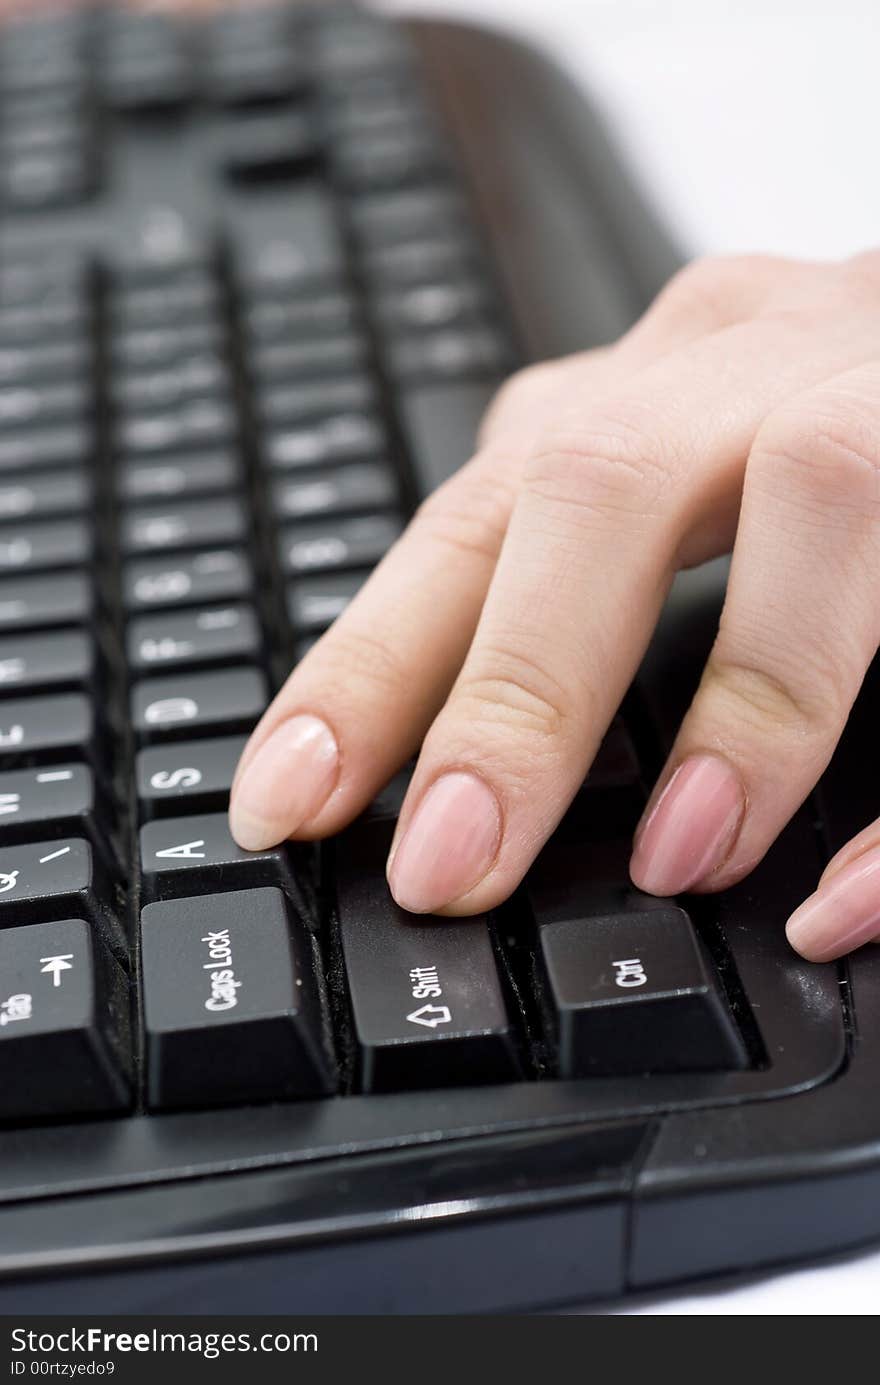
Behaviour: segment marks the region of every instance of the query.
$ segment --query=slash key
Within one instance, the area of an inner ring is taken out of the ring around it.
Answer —
[[[43,921],[64,912],[94,920],[105,934],[109,944],[118,952],[124,948],[123,938],[118,924],[108,907],[110,896],[108,884],[88,842],[77,837],[10,846],[0,850],[0,929]]]

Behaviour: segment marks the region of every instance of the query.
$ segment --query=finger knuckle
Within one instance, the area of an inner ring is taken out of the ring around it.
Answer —
[[[505,425],[516,419],[524,408],[534,401],[539,400],[552,389],[558,377],[560,368],[558,361],[550,360],[529,365],[518,370],[505,381],[496,392],[483,416],[479,431],[479,442],[484,445],[504,429]]]
[[[573,717],[572,696],[537,658],[517,647],[497,644],[483,652],[479,668],[463,673],[456,691],[458,707],[470,724],[480,726],[482,735],[490,727],[507,735],[514,731],[542,744],[554,743],[560,739]]]
[[[753,729],[765,734],[768,728],[785,737],[801,740],[805,737],[828,732],[839,725],[842,696],[835,679],[818,667],[809,667],[805,658],[801,660],[798,677],[756,657],[739,657],[729,654],[713,653],[706,667],[704,682],[716,703],[720,701],[724,717],[738,731]]]
[[[482,469],[471,463],[473,469],[451,479],[430,495],[419,507],[412,526],[412,533],[418,535],[419,542],[428,541],[449,549],[459,555],[475,557],[491,562],[496,562],[504,537],[515,498],[516,486],[514,475],[506,475],[503,467]]]
[[[359,626],[347,626],[343,619],[333,626],[320,643],[321,673],[324,684],[362,700],[365,692],[383,701],[398,695],[411,679],[411,674],[402,655],[391,642]]]
[[[608,512],[651,513],[670,488],[678,473],[678,462],[667,440],[673,434],[655,410],[639,401],[621,401],[585,424],[577,420],[566,427],[563,423],[546,436],[524,465],[523,486],[532,493],[548,500],[579,506],[605,516]]]
[[[799,487],[817,495],[822,503],[851,499],[860,504],[871,498],[880,503],[880,426],[854,397],[828,391],[803,404],[785,407],[769,418],[759,432],[754,449],[756,465],[776,471],[781,467],[793,472]]]

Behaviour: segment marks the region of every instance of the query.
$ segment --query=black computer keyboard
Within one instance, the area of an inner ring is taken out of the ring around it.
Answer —
[[[495,915],[461,922],[408,917],[391,902],[383,867],[406,772],[335,842],[246,853],[231,840],[225,812],[233,770],[248,733],[287,671],[351,599],[421,499],[469,456],[479,418],[501,380],[519,361],[613,338],[646,303],[675,261],[589,112],[535,54],[488,34],[444,24],[396,26],[348,5],[271,6],[189,20],[98,7],[8,27],[0,48],[0,1308],[498,1310],[582,1299],[836,1247],[878,1234],[878,963],[812,967],[787,949],[781,925],[864,800],[852,783],[866,740],[858,719],[824,786],[749,880],[724,897],[661,901],[638,894],[626,875],[631,835],[700,667],[724,582],[719,564],[680,580],[651,651],[570,811],[515,898]]]

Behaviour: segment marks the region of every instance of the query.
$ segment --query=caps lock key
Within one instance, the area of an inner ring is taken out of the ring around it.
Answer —
[[[220,1105],[234,1102],[320,1095],[333,1087],[331,1061],[325,1043],[317,983],[306,931],[289,913],[283,893],[278,888],[262,888],[151,904],[142,911],[142,956],[149,1104],[155,1108]]]

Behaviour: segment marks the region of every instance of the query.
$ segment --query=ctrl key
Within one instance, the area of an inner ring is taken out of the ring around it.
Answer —
[[[120,969],[81,918],[0,930],[0,1119],[104,1112],[125,1109],[130,1104],[127,1072],[128,1002],[126,981]]]
[[[674,905],[547,923],[538,929],[547,986],[545,998],[558,1039],[559,1072],[562,1077],[739,1069],[749,1066],[746,1050],[713,967],[685,911]]]
[[[304,929],[290,916],[283,892],[273,887],[152,903],[141,912],[141,945],[148,1101],[152,1108],[204,1107],[324,1094],[333,1089],[332,1071],[309,942]]]

